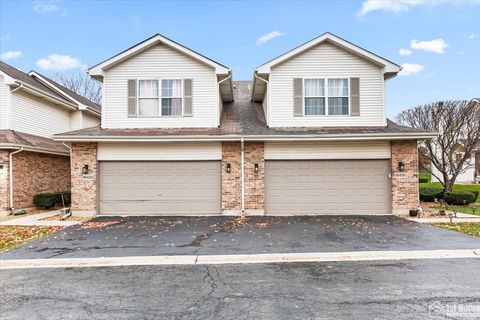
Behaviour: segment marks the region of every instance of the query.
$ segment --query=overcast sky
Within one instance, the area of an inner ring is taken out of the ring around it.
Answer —
[[[311,1],[263,1],[166,2],[161,1],[26,1],[0,0],[0,59],[24,71],[34,69],[48,75],[60,70],[83,70],[155,34],[160,33],[231,68],[236,80],[250,80],[255,67],[327,31],[335,34],[403,66],[402,74],[389,81],[387,87],[388,116],[392,117],[400,111],[413,106],[442,99],[467,99],[480,96],[480,1],[444,0],[433,1],[421,0]]]

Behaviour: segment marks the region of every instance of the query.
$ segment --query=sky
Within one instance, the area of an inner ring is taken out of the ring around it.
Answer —
[[[49,76],[59,71],[82,71],[157,33],[162,34],[231,68],[235,80],[251,80],[255,67],[325,32],[330,32],[403,66],[401,74],[386,83],[387,116],[393,117],[400,111],[422,104],[449,99],[467,99],[480,96],[480,0],[378,0],[338,1],[141,1],[82,1],[38,0],[30,1],[0,0],[0,59],[24,71],[36,70]]]

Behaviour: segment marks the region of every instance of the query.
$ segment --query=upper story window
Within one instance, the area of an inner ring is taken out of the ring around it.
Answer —
[[[182,116],[182,104],[183,96],[182,79],[163,79],[161,80],[138,80],[138,116],[141,117],[175,116]]]
[[[349,115],[349,78],[318,78],[314,79],[304,79],[304,115]],[[325,88],[325,84],[327,84],[327,89]]]

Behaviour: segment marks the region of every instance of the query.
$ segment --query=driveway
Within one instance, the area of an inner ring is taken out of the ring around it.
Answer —
[[[246,319],[426,319],[439,314],[448,318],[478,318],[480,314],[480,278],[478,274],[480,259],[418,259],[371,261],[194,265],[166,265],[24,269],[0,270],[0,319]],[[310,216],[306,217],[209,217],[199,218],[127,217],[103,217],[82,225],[67,228],[48,238],[35,241],[1,255],[1,259],[80,258],[131,256],[237,254],[399,250],[480,249],[480,240],[475,238],[390,216]],[[456,310],[462,310],[462,314],[451,314]]]
[[[164,217],[98,217],[91,222],[70,227],[55,233],[49,237],[31,242],[24,246],[0,255],[1,259],[73,258],[140,256],[165,255],[202,255],[323,252],[364,251],[466,249],[480,249],[480,239],[413,222],[393,216],[300,216],[296,217]]]

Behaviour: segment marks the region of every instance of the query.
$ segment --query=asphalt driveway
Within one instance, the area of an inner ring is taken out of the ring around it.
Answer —
[[[296,217],[109,217],[99,217],[87,223],[70,227],[55,233],[49,237],[31,242],[21,247],[1,254],[0,259],[73,258],[172,255],[246,254],[267,253],[336,252],[346,251],[470,249],[480,249],[480,239],[413,222],[393,216],[300,216]]]

